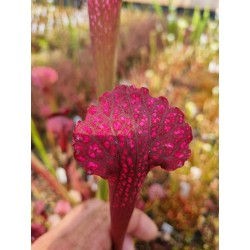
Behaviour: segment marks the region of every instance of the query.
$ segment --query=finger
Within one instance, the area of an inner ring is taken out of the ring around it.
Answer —
[[[94,250],[99,249],[106,250],[111,249],[110,225],[110,217],[107,209],[103,207],[99,207],[98,209],[92,210],[90,214],[82,220],[80,224],[72,231],[66,234],[62,235],[61,239],[69,246],[65,249],[75,249],[72,247],[76,246],[79,247],[76,249],[83,249]],[[52,247],[51,250],[55,250]]]
[[[32,250],[50,249],[54,250],[75,249],[74,247],[78,247],[80,249],[84,249],[93,250],[98,249],[99,245],[103,247],[102,249],[111,249],[111,240],[109,235],[110,227],[110,218],[108,210],[108,205],[104,202],[96,199],[92,199],[87,201],[80,205],[76,207],[66,215],[60,223],[38,239],[32,246]]]
[[[135,248],[133,240],[131,237],[132,236],[126,235],[124,241],[123,245],[122,250],[135,250]]]
[[[90,217],[90,215],[101,208],[103,212],[106,209],[108,212],[108,206],[103,201],[96,199],[91,199],[79,205],[70,211],[57,226],[54,227],[35,241],[32,246],[32,250],[47,249],[48,249],[50,244],[63,236],[75,231],[75,229],[79,227],[79,225],[86,221],[86,218]]]
[[[79,205],[71,210],[63,219],[58,225],[51,229],[51,231],[56,231],[58,235],[65,234],[70,232],[80,224],[81,224],[83,220],[96,210],[100,210],[100,207],[104,208],[105,207],[106,209],[106,204],[102,201],[98,199],[91,199]]]
[[[159,234],[158,229],[156,225],[146,214],[141,211],[135,208],[128,226],[127,233],[136,237],[140,239],[140,240],[144,240],[147,241],[155,239],[158,235]]]

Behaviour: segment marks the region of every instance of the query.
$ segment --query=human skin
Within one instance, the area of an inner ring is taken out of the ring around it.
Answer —
[[[109,204],[94,198],[79,205],[66,215],[61,222],[34,242],[32,246],[32,250],[112,250],[112,242],[110,232],[111,225],[110,221]],[[132,215],[127,231],[123,245],[123,250],[134,250],[133,237],[146,241],[152,240],[158,236],[158,230],[155,224],[146,214],[136,208]]]

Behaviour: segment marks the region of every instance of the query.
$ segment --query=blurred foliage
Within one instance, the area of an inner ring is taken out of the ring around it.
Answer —
[[[191,144],[192,155],[183,168],[173,172],[167,173],[158,167],[150,172],[143,187],[137,206],[154,219],[162,233],[161,237],[149,243],[141,242],[136,243],[137,249],[171,249],[175,250],[190,249],[218,249],[218,184],[219,180],[218,165],[219,134],[218,129],[219,124],[218,117],[219,92],[218,81],[218,19],[211,20],[208,8],[202,12],[196,7],[192,16],[184,14],[179,16],[173,6],[166,13],[159,6],[154,5],[156,13],[131,8],[122,9],[117,74],[121,82],[134,84],[138,87],[147,86],[153,96],[166,96],[170,103],[181,108],[185,112],[187,121],[192,125],[194,138]],[[80,115],[83,120],[86,113],[86,109],[94,100],[94,87],[95,75],[90,47],[87,10],[85,8],[81,10],[32,5],[32,66],[46,65],[55,68],[59,74],[59,80],[52,88],[53,95],[59,109],[68,108],[66,116],[76,120],[76,115]],[[88,175],[83,169],[79,168],[73,158],[70,135],[68,135],[68,152],[62,152],[56,142],[56,136],[53,140],[46,131],[46,123],[49,118],[44,111],[49,107],[41,91],[32,85],[32,116],[42,144],[34,141],[33,151],[39,155],[38,145],[44,146],[48,156],[44,158],[44,149],[40,150],[41,161],[49,168],[48,161],[55,168],[58,180],[78,202],[100,194],[106,190],[97,191],[99,179]],[[60,220],[62,216],[56,215],[54,209],[56,202],[62,198],[48,187],[40,175],[32,171],[32,223],[40,223],[48,230],[56,220]],[[165,194],[163,197],[153,199],[149,197],[149,191],[154,183],[160,184]],[[43,214],[34,213],[36,202],[42,200],[46,203]],[[66,174],[66,182],[62,181],[60,170]]]

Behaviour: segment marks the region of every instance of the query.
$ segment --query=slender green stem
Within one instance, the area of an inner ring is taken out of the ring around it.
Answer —
[[[34,144],[39,154],[39,155],[44,163],[46,167],[50,172],[52,175],[56,176],[56,173],[54,168],[51,163],[49,159],[46,151],[40,136],[33,120],[32,118],[31,121],[31,133],[32,141]]]

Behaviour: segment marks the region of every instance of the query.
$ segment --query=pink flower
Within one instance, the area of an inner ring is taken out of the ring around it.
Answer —
[[[62,150],[62,152],[66,152],[68,143],[68,140],[69,136],[73,129],[74,123],[74,121],[66,117],[60,115],[58,116],[52,117],[48,119],[46,123],[46,127],[47,131],[53,134],[57,139],[60,146]]]
[[[148,192],[149,200],[154,201],[152,200],[159,199],[160,199],[164,197],[165,195],[164,189],[163,189],[162,185],[159,184],[159,183],[155,183],[153,184],[149,187]]]
[[[44,88],[48,87],[53,84],[58,80],[58,72],[53,69],[49,67],[35,67],[33,68],[32,69],[32,75],[31,73],[32,79],[32,83],[36,86],[40,88]]]
[[[163,97],[154,98],[149,95],[148,89],[122,85],[115,88],[113,91],[105,93],[100,99],[100,105],[89,107],[85,121],[78,122],[74,130],[73,135],[74,156],[81,165],[90,173],[98,175],[108,180],[111,206],[112,235],[115,249],[121,249],[127,226],[135,205],[140,188],[148,172],[154,167],[159,165],[168,171],[174,170],[182,166],[189,157],[191,152],[189,148],[189,144],[192,139],[192,132],[190,127],[184,120],[184,115],[180,109],[170,106],[167,99]]]
[[[63,200],[59,200],[56,204],[56,205],[54,209],[54,213],[61,215],[65,215],[66,214],[71,210],[71,206],[69,202]]]
[[[34,205],[34,213],[38,215],[42,214],[45,210],[45,203],[41,200],[39,200],[35,202]]]

